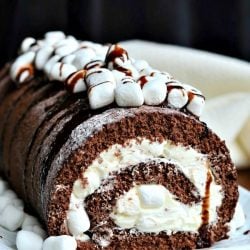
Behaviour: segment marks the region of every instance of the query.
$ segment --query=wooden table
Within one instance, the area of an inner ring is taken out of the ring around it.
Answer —
[[[250,190],[250,168],[248,168],[246,169],[238,170],[238,180],[239,184],[249,190]]]

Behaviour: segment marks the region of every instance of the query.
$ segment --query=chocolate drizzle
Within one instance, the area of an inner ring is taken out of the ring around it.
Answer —
[[[127,51],[122,48],[116,44],[117,45],[111,45],[107,53],[105,61],[107,69],[108,67],[109,69],[109,64],[111,63],[113,64],[113,68],[124,73],[128,76],[132,76],[132,74],[131,70],[120,65],[116,62],[117,57],[118,58],[122,60],[123,62],[127,62],[125,61],[128,60],[128,55]]]
[[[60,78],[62,75],[63,65],[65,64],[61,63],[59,69],[59,74]]]
[[[212,180],[212,176],[209,170],[207,173],[207,176],[205,188],[205,192],[202,203],[202,211],[201,215],[202,221],[202,225],[208,225],[209,223],[209,215],[210,199],[210,187]]]
[[[99,60],[93,60],[91,61],[84,66],[85,71],[86,70],[89,70],[93,68],[101,68],[105,66],[103,65],[105,65],[103,61]]]
[[[83,81],[86,74],[86,70],[81,70],[73,73],[66,79],[65,84],[65,88],[71,93],[75,92],[74,91],[74,88],[78,81],[78,80],[83,79]]]
[[[20,68],[17,74],[16,79],[19,83],[20,82],[21,76],[25,71],[28,71],[29,74],[28,75],[24,81],[26,81],[30,79],[34,76],[34,69],[33,65],[29,64],[26,65]]]
[[[250,234],[250,230],[248,230],[243,233],[245,235],[246,235]]]
[[[142,76],[136,81],[140,84],[141,88],[148,82],[147,76],[145,75]]]

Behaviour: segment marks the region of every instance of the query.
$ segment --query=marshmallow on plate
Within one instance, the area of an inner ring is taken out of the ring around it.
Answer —
[[[102,68],[94,68],[90,70],[86,73],[85,79],[88,89],[88,96],[90,105],[92,109],[97,109],[113,103],[114,99],[114,90],[116,85],[114,77],[112,73],[108,69]]]
[[[39,224],[38,220],[34,217],[30,215],[26,214],[25,213],[24,218],[21,228],[22,226],[22,229],[24,229],[29,226],[39,225]]]
[[[122,79],[121,84],[120,82],[115,90],[115,100],[118,106],[123,107],[135,107],[140,106],[143,104],[144,100],[143,93],[139,84],[134,81],[133,78],[127,77]]]
[[[0,217],[0,225],[7,229],[11,231],[14,231],[19,228],[22,224],[24,218],[24,214],[23,210],[17,208],[10,204],[8,204],[3,210]]]
[[[77,246],[77,243],[74,237],[67,235],[62,235],[60,236],[51,236],[44,241],[43,248],[41,249],[46,250],[76,250]]]
[[[0,180],[0,195],[1,195],[6,191],[8,187],[7,182],[2,180],[1,178]]]
[[[10,204],[12,204],[12,199],[9,197],[3,195],[1,196],[0,197],[0,215],[5,208],[7,206]]]
[[[34,233],[29,231],[22,230],[17,233],[16,243],[17,247],[18,250],[42,250],[43,243],[43,239],[38,235]]]

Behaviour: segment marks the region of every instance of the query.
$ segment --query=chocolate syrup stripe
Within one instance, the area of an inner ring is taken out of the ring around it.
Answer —
[[[65,87],[70,93],[74,93],[74,88],[78,81],[79,80],[84,78],[86,73],[85,69],[80,71],[74,72],[68,76],[65,82]]]
[[[17,104],[17,106],[10,115],[10,116],[7,122],[8,126],[5,133],[3,140],[4,146],[4,163],[8,169],[8,171],[12,171],[13,172],[8,172],[13,174],[14,174],[14,170],[10,168],[9,161],[12,156],[10,152],[12,141],[15,136],[15,135],[20,123],[24,117],[27,111],[40,101],[44,100],[44,99],[49,97],[54,88],[59,88],[55,85],[51,84],[48,85],[43,82],[38,82],[31,90],[27,92],[25,96],[22,96]]]
[[[52,109],[57,102],[65,95],[66,91],[63,90],[59,91],[56,88],[51,94],[51,96],[41,101],[36,104],[26,112],[23,118],[20,122],[17,130],[11,144],[10,155],[13,155],[10,159],[10,164],[11,168],[15,169],[16,172],[13,178],[14,184],[19,182],[19,186],[20,192],[22,197],[24,197],[24,186],[22,185],[23,181],[23,172],[25,168],[25,160],[30,145],[33,139],[34,134],[37,128],[38,128],[45,118],[50,109]],[[39,113],[39,116],[34,115]],[[14,180],[16,176],[17,180]]]
[[[77,101],[77,98],[73,98],[68,95],[66,95],[64,99],[63,99],[54,106],[54,108],[47,112],[46,118],[44,120],[36,130],[29,148],[28,151],[25,161],[25,167],[23,175],[27,178],[24,179],[25,195],[26,200],[30,201],[29,192],[29,190],[32,184],[32,180],[35,170],[34,168],[36,160],[40,152],[41,148],[41,146],[50,133],[53,129],[60,121],[61,119],[65,118],[66,114],[67,116],[71,110],[71,105]]]
[[[109,178],[102,181],[100,188],[86,198],[85,203],[86,212],[91,219],[91,226],[90,233],[98,232],[98,225],[101,223],[108,225],[111,230],[115,227],[117,228],[110,216],[120,196],[127,192],[136,185],[151,184],[153,183],[158,185],[162,185],[182,203],[188,205],[193,205],[201,202],[201,197],[197,189],[191,181],[173,164],[161,162],[156,162],[153,160],[149,162],[142,162],[138,164],[126,167],[121,170],[110,173]],[[112,189],[106,187],[110,187],[110,183],[114,183]],[[119,232],[128,230],[125,229]]]
[[[212,176],[209,170],[207,173],[207,176],[205,188],[205,194],[203,198],[202,205],[202,215],[201,213],[202,221],[202,225],[208,225],[209,223],[209,215],[210,199],[210,188],[212,180]]]

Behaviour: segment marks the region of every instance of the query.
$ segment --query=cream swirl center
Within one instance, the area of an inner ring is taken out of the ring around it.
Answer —
[[[216,184],[209,167],[209,162],[206,155],[201,153],[190,147],[185,147],[182,145],[176,145],[167,140],[153,142],[145,138],[129,139],[124,145],[116,144],[104,151],[91,163],[84,173],[82,177],[87,180],[87,184],[83,186],[80,179],[75,181],[73,187],[68,214],[68,227],[71,233],[76,236],[89,229],[90,225],[87,213],[83,212],[85,199],[96,191],[102,193],[102,181],[108,178],[113,171],[117,172],[130,166],[149,161],[164,162],[174,164],[177,169],[185,175],[196,188],[201,198],[205,198],[205,190],[208,172],[212,177],[209,189],[210,194],[208,211],[209,213],[209,223],[216,222],[217,217],[216,208],[221,205],[223,197],[221,186]],[[160,185],[144,186],[134,187],[126,194],[118,199],[116,206],[111,216],[117,225],[123,229],[134,227],[143,232],[176,231],[180,230],[196,232],[201,224],[202,202],[194,204],[186,205],[182,203],[164,187]],[[129,207],[128,197],[132,195],[132,202],[138,203],[143,196],[141,190],[144,190],[144,198],[152,201],[156,200],[156,204],[151,204],[147,209],[143,203],[136,208],[138,215],[134,218],[133,216],[125,206]],[[152,196],[152,188],[159,191],[156,197]]]

